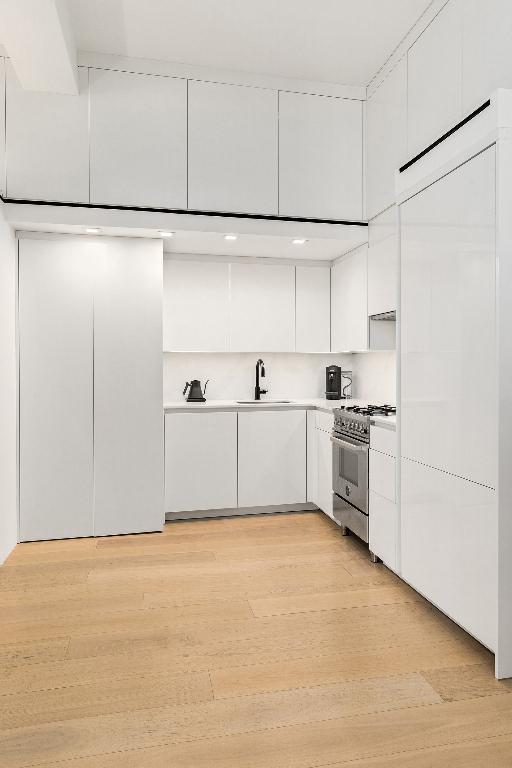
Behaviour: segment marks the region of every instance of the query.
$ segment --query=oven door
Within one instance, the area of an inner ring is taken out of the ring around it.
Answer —
[[[368,464],[369,446],[351,438],[331,436],[331,440],[333,447],[332,455],[333,467],[333,492],[368,516]]]

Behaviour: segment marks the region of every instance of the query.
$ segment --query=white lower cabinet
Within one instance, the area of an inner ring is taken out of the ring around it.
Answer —
[[[369,476],[369,548],[376,555],[393,571],[398,571],[398,517],[396,483],[396,468],[397,438],[396,431],[377,426],[370,427]]]
[[[306,410],[268,410],[263,412],[240,412],[238,418],[238,507],[252,507],[274,505],[302,504],[306,502]]]
[[[168,413],[165,417],[165,508],[166,514],[208,509],[229,509],[237,507],[237,412],[220,412],[202,413]]]
[[[401,555],[402,577],[429,600],[491,650],[496,651],[497,636],[498,554],[497,550],[498,534],[497,494],[494,490],[407,459],[402,459],[401,522]]]
[[[317,505],[323,512],[333,519],[332,480],[332,444],[330,438],[330,433],[317,429],[318,471],[318,480]]]
[[[369,549],[376,555],[393,571],[397,571],[397,539],[398,517],[396,504],[383,496],[370,490],[369,495]]]
[[[307,502],[313,503],[318,506],[318,442],[316,426],[316,411],[311,410],[307,412]]]

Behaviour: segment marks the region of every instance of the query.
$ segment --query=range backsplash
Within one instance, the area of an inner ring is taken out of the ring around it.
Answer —
[[[264,360],[267,376],[261,383],[262,387],[270,391],[267,397],[292,399],[301,397],[314,398],[324,397],[325,387],[325,367],[333,364],[340,365],[343,370],[352,370],[354,379],[353,397],[384,402],[395,403],[396,395],[395,352],[371,352],[348,355],[333,355],[285,353],[164,353],[163,366],[163,376],[164,402],[183,400],[182,394],[186,380],[199,379],[204,384],[208,378],[207,399],[224,400],[252,398],[254,394],[256,360],[260,357]]]

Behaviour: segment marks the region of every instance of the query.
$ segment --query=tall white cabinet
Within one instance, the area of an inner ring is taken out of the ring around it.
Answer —
[[[496,301],[496,255],[495,236],[496,196],[495,147],[491,147],[401,204],[402,297],[401,302],[401,452],[402,456],[401,537],[402,575],[412,585],[491,649],[496,650],[498,629],[497,606],[498,584],[498,509],[497,504],[498,456],[498,416]],[[486,403],[480,417],[475,417],[475,403],[481,402],[483,379]]]
[[[122,238],[113,238],[104,244],[97,242],[99,252],[95,278],[94,311],[94,534],[98,536],[158,530],[163,526],[163,422],[162,409],[163,393],[162,368],[162,241]]]
[[[19,422],[20,522],[20,537],[22,541],[30,540],[88,536],[93,534],[93,279],[88,249],[83,239],[76,239],[72,246],[67,238],[42,240],[21,239],[19,243],[19,298],[20,418]]]
[[[24,238],[19,241],[20,450],[20,539],[30,540],[127,533],[162,529],[163,523],[163,447],[161,331],[162,260],[161,242],[115,238],[91,238],[67,236],[35,239]]]

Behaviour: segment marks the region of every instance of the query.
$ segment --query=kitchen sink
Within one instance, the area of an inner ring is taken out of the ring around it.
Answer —
[[[289,400],[252,400],[247,400],[235,401],[239,404],[285,404],[293,402]]]

